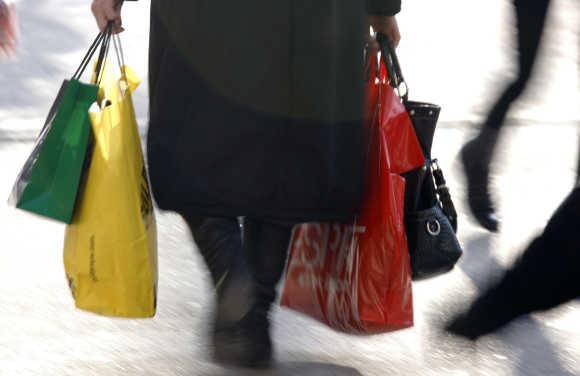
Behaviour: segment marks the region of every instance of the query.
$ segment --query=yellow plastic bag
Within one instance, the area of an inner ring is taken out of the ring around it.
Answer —
[[[129,68],[124,67],[126,79],[115,79],[106,66],[101,85],[100,102],[105,106],[100,110],[90,113],[94,136],[94,147],[84,186],[79,198],[72,224],[67,226],[64,245],[64,261],[66,274],[77,308],[108,316],[137,318],[154,316],[156,307],[157,265],[157,249],[156,226],[148,179],[144,163],[131,95],[140,81]]]

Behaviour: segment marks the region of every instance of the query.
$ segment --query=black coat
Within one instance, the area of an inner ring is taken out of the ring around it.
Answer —
[[[363,193],[365,136],[361,122],[363,96],[362,51],[366,26],[364,1],[351,0],[235,1],[213,0],[152,0],[150,48],[150,125],[148,139],[148,163],[154,196],[160,208],[205,216],[245,216],[302,221],[347,219],[356,212]],[[400,0],[368,0],[366,6],[373,14],[395,14],[400,8]]]

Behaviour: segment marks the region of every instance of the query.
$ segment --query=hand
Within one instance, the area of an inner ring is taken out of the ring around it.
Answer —
[[[113,33],[119,33],[123,31],[121,15],[121,10],[123,2],[122,0],[93,0],[91,7],[92,12],[100,30],[104,31],[109,21],[113,21]]]
[[[373,28],[374,32],[379,32],[385,34],[389,39],[393,47],[397,47],[400,41],[401,37],[399,30],[397,21],[395,16],[369,16],[369,23]]]

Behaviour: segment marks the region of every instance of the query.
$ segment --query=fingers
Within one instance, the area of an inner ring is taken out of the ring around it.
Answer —
[[[369,16],[369,22],[373,28],[374,31],[384,34],[388,37],[393,47],[397,47],[400,43],[401,37],[396,19],[394,16]]]
[[[395,29],[390,29],[387,35],[392,44],[395,49],[399,45],[401,38],[400,32],[399,32],[398,28],[393,28]]]
[[[390,38],[391,42],[395,48],[399,45],[401,38],[401,36],[396,18],[392,17],[389,23],[389,27],[388,36]]]
[[[102,2],[98,0],[94,0],[91,5],[91,10],[95,18],[97,24],[100,31],[104,30],[107,24],[107,19],[104,12],[102,4]]]
[[[121,4],[114,0],[93,0],[91,6],[91,10],[94,16],[100,31],[104,31],[106,29],[108,22],[113,22],[113,32],[118,33],[123,31],[121,15]]]

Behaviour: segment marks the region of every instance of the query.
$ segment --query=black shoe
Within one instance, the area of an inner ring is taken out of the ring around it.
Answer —
[[[477,324],[473,323],[465,313],[456,317],[450,322],[446,325],[445,330],[449,333],[462,338],[473,341],[477,340],[482,334],[478,328]]]
[[[262,309],[255,307],[241,320],[236,324],[230,327],[220,327],[217,324],[213,334],[213,355],[216,363],[226,366],[261,369],[270,367],[272,360],[272,343],[270,337],[270,325],[267,310]]]
[[[495,138],[490,143],[489,137],[483,138],[481,136],[469,142],[461,149],[460,156],[467,182],[467,190],[468,204],[473,215],[479,224],[490,232],[499,232],[499,223],[489,190],[489,166],[495,143]]]
[[[515,299],[502,285],[494,287],[479,298],[471,305],[467,311],[456,316],[446,325],[445,330],[449,333],[470,340],[474,341],[484,336],[495,332],[501,329],[515,319],[526,313],[526,310],[513,303]]]
[[[271,358],[271,342],[269,334],[269,323],[268,316],[269,304],[262,304],[266,309],[260,309],[260,300],[257,291],[257,286],[244,261],[239,259],[216,283],[216,295],[217,301],[212,334],[214,362],[227,366],[251,368],[263,368],[269,366]]]

